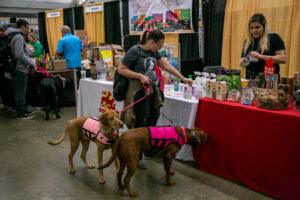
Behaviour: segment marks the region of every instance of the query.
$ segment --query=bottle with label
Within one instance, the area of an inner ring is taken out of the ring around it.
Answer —
[[[175,77],[174,78],[174,91],[179,91],[179,85],[180,81],[179,78]]]

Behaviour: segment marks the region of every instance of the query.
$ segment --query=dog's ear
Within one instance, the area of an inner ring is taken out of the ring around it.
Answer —
[[[99,120],[101,124],[106,125],[108,122],[108,117],[107,119],[108,113],[107,112],[103,113],[103,114],[99,116]]]
[[[200,139],[200,143],[198,144],[204,144],[208,141],[209,137],[205,132],[204,134],[204,131],[200,129],[198,132],[199,132]]]

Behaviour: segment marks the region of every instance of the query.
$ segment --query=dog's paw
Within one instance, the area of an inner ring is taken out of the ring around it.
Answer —
[[[171,180],[171,182],[170,180],[167,184],[166,182],[166,185],[171,186],[177,185],[176,184],[176,182],[175,182]]]
[[[175,171],[174,170],[170,170],[170,174],[171,176],[175,175]]]
[[[105,180],[104,179],[100,179],[97,181],[101,184],[105,184]]]
[[[88,169],[94,169],[95,167],[95,165],[91,164],[89,164],[87,165]]]
[[[49,120],[49,116],[47,116],[46,115],[45,120]]]
[[[75,170],[70,170],[69,173],[71,174],[75,174]]]
[[[56,115],[57,120],[58,119],[61,118],[60,115]]]
[[[139,195],[138,194],[134,192],[131,192],[130,194],[129,192],[129,196],[133,198],[135,198]]]

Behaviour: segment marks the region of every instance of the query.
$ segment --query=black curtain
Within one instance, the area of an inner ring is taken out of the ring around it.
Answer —
[[[65,25],[69,26],[73,34],[74,34],[73,19],[73,9],[71,8],[66,8],[64,9],[63,10],[63,18],[64,22],[63,20],[64,25]]]
[[[84,20],[83,7],[81,6],[77,7],[72,8],[74,9],[74,16],[75,26],[75,30],[83,30],[84,28]]]
[[[191,74],[193,77],[194,75],[194,71],[202,71],[202,61],[199,57],[199,48],[198,41],[199,43],[199,38],[197,33],[193,33],[191,34],[180,34],[179,37],[180,48],[181,68],[181,73],[186,77]]]
[[[121,41],[120,16],[120,12],[119,1],[113,1],[115,2],[110,2],[104,3],[105,23],[105,42],[108,44],[117,44],[121,45]]]
[[[204,66],[217,66],[221,65],[222,48],[223,32],[224,19],[226,4],[226,0],[203,0],[202,3],[203,20],[204,26]]]
[[[193,28],[195,32],[198,32],[198,28],[199,14],[199,0],[193,0],[192,7],[192,20]]]
[[[43,50],[44,49],[46,53],[49,53],[49,50],[47,38],[46,25],[45,16],[45,12],[40,12],[42,13],[38,13],[38,22],[39,34],[39,38],[40,42],[43,46]]]
[[[123,0],[122,3],[122,12],[123,28],[123,35],[125,36],[129,34],[129,13],[128,0]]]
[[[128,35],[124,37],[124,46],[123,48],[126,53],[132,46],[137,45],[140,40],[140,36],[138,35]]]

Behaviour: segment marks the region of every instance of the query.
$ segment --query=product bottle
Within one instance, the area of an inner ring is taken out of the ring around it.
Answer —
[[[180,82],[178,78],[176,77],[174,77],[174,91],[179,91],[179,82]]]

